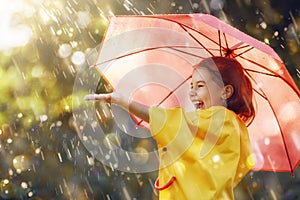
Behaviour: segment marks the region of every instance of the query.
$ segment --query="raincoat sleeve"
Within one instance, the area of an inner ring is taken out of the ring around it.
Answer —
[[[168,181],[172,176],[176,177],[175,183],[167,189],[160,192],[160,199],[190,199],[200,200],[221,199],[233,199],[233,189],[238,183],[252,167],[251,163],[247,162],[251,154],[250,144],[247,129],[241,120],[232,112],[220,106],[195,112],[187,113],[180,108],[171,109],[153,108],[150,109],[150,130],[158,145],[159,151],[160,161],[159,180],[162,185]]]

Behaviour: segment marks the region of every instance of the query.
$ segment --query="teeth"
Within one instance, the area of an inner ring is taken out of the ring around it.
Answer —
[[[196,109],[200,109],[203,108],[204,103],[202,102],[197,102],[199,101],[195,102],[197,101],[193,102],[193,103],[196,108]]]

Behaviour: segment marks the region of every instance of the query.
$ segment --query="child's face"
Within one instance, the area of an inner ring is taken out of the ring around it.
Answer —
[[[189,93],[190,97],[191,100],[197,110],[200,109],[206,109],[212,106],[215,106],[222,105],[222,99],[221,97],[223,88],[219,85],[218,84],[213,76],[207,69],[203,68],[197,69],[193,71],[192,77],[191,88]]]

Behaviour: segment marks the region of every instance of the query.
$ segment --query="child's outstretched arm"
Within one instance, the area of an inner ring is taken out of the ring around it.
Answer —
[[[119,93],[113,92],[112,93],[102,94],[90,94],[85,96],[84,99],[87,100],[100,100],[104,101],[108,103],[113,103],[120,106],[144,121],[149,122],[149,107],[147,106],[134,101],[130,101],[126,99],[121,95]]]

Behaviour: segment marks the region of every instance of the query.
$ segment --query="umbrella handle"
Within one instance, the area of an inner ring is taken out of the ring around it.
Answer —
[[[157,178],[154,185],[155,189],[160,191],[161,190],[167,189],[169,187],[176,181],[176,177],[172,176],[172,177],[165,185],[161,186],[159,186],[159,178]]]

